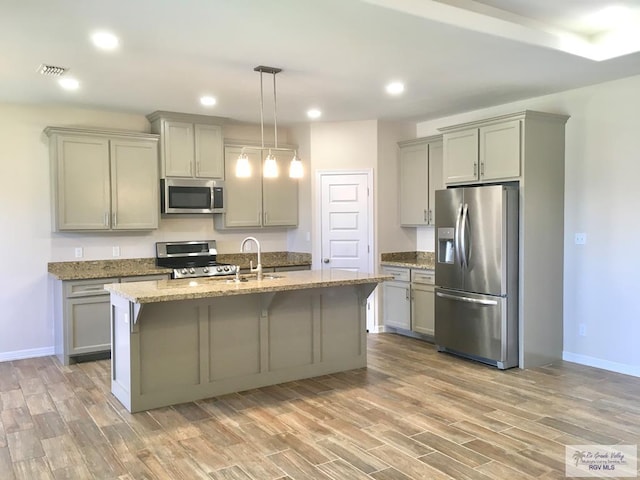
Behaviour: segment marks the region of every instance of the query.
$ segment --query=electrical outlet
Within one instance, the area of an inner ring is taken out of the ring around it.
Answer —
[[[112,249],[112,256],[115,257],[119,257],[120,255],[120,247],[118,246],[113,246]]]
[[[575,243],[575,244],[580,245],[586,244],[587,240],[587,234],[585,233],[575,233],[574,239]]]
[[[579,326],[579,335],[581,336],[585,336],[587,335],[586,330],[586,324],[584,323],[580,323]]]
[[[75,258],[82,258],[83,256],[83,248],[81,247],[76,247],[75,250]]]
[[[306,232],[306,241],[309,242],[311,241],[311,237],[310,232]]]

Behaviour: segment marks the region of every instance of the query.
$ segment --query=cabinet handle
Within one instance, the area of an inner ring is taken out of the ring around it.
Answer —
[[[432,211],[433,210],[429,209],[428,218],[428,223],[431,224],[432,224]]]
[[[104,225],[105,227],[109,227],[109,214],[108,212],[104,212]]]
[[[200,172],[201,168],[200,170],[200,161],[197,161],[196,164],[196,176],[199,176]]]
[[[477,162],[474,162],[473,166],[474,170],[473,171],[473,175],[476,176],[478,175],[478,166]]]
[[[426,222],[428,222],[427,209],[424,209],[423,212],[423,220]]]
[[[266,210],[264,213],[264,223],[265,225],[268,224],[268,213]]]
[[[406,291],[406,300],[409,300],[410,299],[410,295],[409,288],[407,288]]]
[[[484,166],[484,162],[481,162],[480,165],[480,175],[483,176],[484,176],[485,170]]]
[[[114,229],[117,225],[117,212],[115,212],[111,215],[113,216],[112,222],[112,226]]]

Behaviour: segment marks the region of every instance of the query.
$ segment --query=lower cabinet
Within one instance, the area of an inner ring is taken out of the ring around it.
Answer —
[[[57,280],[55,285],[54,304],[55,311],[54,316],[55,352],[60,361],[64,366],[75,362],[76,357],[110,352],[111,346],[110,307],[110,299],[109,292],[103,289],[105,284],[129,281],[140,281],[166,279],[169,275],[152,275],[134,277],[63,281]]]
[[[424,270],[419,270],[411,269],[411,329],[415,332],[425,335],[434,336],[435,312],[434,274],[425,272]]]
[[[434,318],[435,314],[434,289],[434,275],[432,271],[397,267],[382,267],[383,272],[394,276],[394,280],[385,282],[383,286],[383,314],[385,327],[390,327],[400,329],[397,333],[407,333],[412,332],[424,335],[434,336]]]
[[[408,330],[411,328],[411,323],[410,278],[410,270],[405,268],[383,267],[383,273],[393,275],[394,280],[383,282],[383,307],[384,325],[387,327],[393,327]]]

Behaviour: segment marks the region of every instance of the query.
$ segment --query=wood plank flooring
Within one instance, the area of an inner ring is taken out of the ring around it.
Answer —
[[[130,415],[110,393],[110,364],[108,359],[63,367],[54,356],[0,363],[0,479],[200,479],[231,480],[320,479],[335,480],[480,479],[555,479],[564,478],[565,444],[640,444],[640,379],[564,362],[537,369],[504,371],[437,352],[431,344],[392,334],[368,335],[368,368],[279,385]]]

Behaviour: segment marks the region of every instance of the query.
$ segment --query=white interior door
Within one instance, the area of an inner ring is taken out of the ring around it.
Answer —
[[[370,272],[372,266],[370,261],[371,249],[369,242],[370,233],[369,192],[369,173],[321,173],[321,269],[337,269],[366,272]]]

